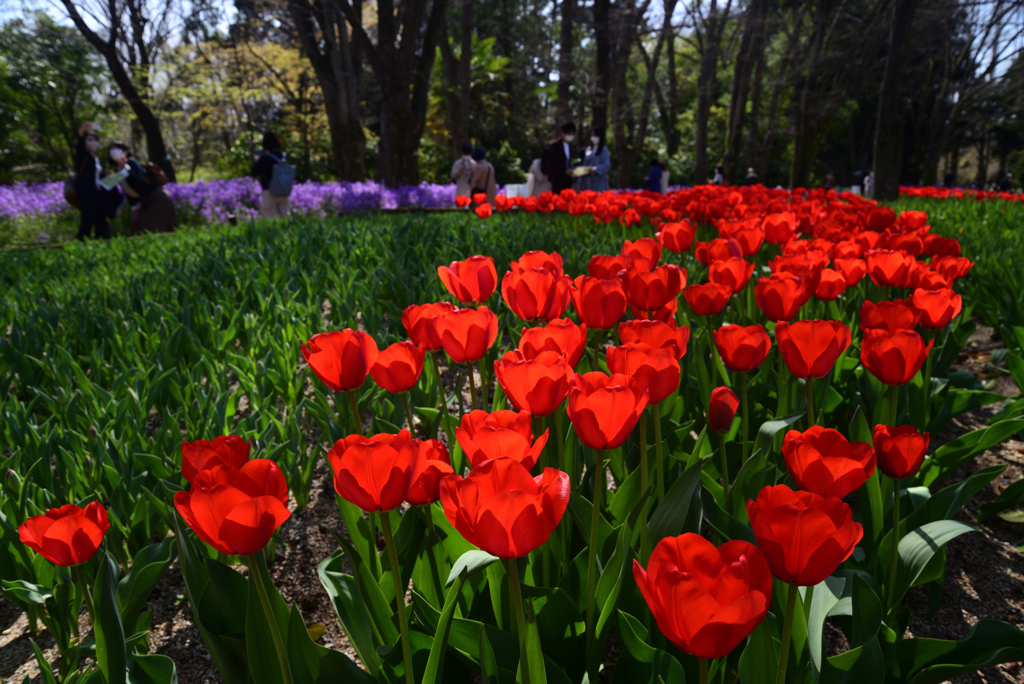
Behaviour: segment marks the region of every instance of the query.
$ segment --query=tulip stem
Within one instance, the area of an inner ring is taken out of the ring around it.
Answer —
[[[815,586],[813,585],[808,586],[803,599],[803,610],[805,622],[809,624],[809,618]]]
[[[595,334],[595,342],[593,351],[592,366],[592,371],[598,371],[598,355],[602,340],[602,331],[598,329]]]
[[[815,412],[813,392],[813,379],[809,377],[805,379],[806,394],[807,408],[808,428],[812,427],[816,424],[815,417]]]
[[[712,366],[710,376],[711,385],[716,385],[716,377],[718,374],[718,349],[714,339],[711,315],[706,318],[709,345],[711,349]],[[727,378],[721,377],[723,384],[727,384]]]
[[[356,434],[364,437],[364,433],[358,408],[354,390],[351,390],[347,392],[349,399],[353,421],[355,425]]]
[[[85,602],[90,622],[95,630],[95,610],[93,597],[89,589],[88,583],[81,563],[74,566],[77,579],[83,592]]]
[[[658,497],[659,503],[664,500],[665,494],[665,479],[663,459],[662,431],[661,427],[660,410],[659,404],[654,404],[653,409],[653,413],[655,432],[656,464],[656,474]]]
[[[508,567],[511,593],[517,622],[520,652],[520,660],[519,669],[522,674],[521,684],[530,684],[529,665],[527,647],[527,631],[518,568],[518,558],[510,558],[508,562]]]
[[[742,404],[741,408],[742,412],[742,451],[743,461],[744,463],[749,455],[750,448],[748,427],[749,428],[748,412],[747,383],[748,382],[747,373],[740,373],[741,394]]]
[[[252,554],[244,557],[265,615],[277,655],[284,684],[291,684],[291,676],[287,654],[281,633],[279,624],[276,618],[266,586],[256,556]],[[262,549],[256,553],[263,553]]]
[[[415,425],[408,401],[407,392],[403,392],[400,396],[401,396],[405,414],[407,420],[409,425],[409,429],[415,439],[416,435],[415,430]]]
[[[781,418],[785,413],[788,408],[788,392],[787,377],[785,373],[785,362],[780,352],[777,354],[778,358],[778,406],[776,414],[776,418]]]
[[[723,499],[726,508],[728,508],[728,499],[730,488],[728,469],[728,465],[726,445],[726,432],[720,433],[720,444],[721,470],[724,494]]]
[[[574,484],[571,456],[566,456],[564,447],[563,438],[564,433],[562,428],[563,422],[561,407],[559,407],[550,418],[557,448],[558,464],[569,476],[570,490]],[[569,539],[572,532],[568,522],[560,522],[559,526],[560,552],[559,567],[565,562],[565,570],[568,570]]]
[[[646,409],[640,413],[639,421],[641,486],[641,497],[648,490],[649,482],[647,451]],[[648,517],[649,495],[644,501],[640,522],[640,539],[641,563],[646,566],[650,554],[648,534]]]
[[[926,358],[923,377],[924,395],[923,418],[923,423],[920,427],[920,432],[925,432],[928,428],[930,409],[931,389],[931,385],[930,381],[932,372],[932,362],[933,356],[930,352]],[[929,338],[932,336],[929,333]]]
[[[448,439],[448,444],[449,448],[454,448],[455,440],[450,421],[450,415],[448,409],[446,392],[443,385],[437,359],[437,352],[431,352],[430,355],[436,378],[444,420],[444,429]]]
[[[601,481],[604,477],[603,450],[594,448],[595,463],[593,505],[591,527],[588,547],[588,566],[586,600],[586,608],[587,660],[589,664],[594,638],[594,627],[595,595],[597,579],[596,564],[599,541],[599,527],[601,500],[601,494],[605,484]]]
[[[485,362],[483,357],[477,361],[480,374],[480,378],[481,382],[479,391],[480,395],[481,408],[487,411],[486,403],[488,399],[488,388],[490,384]]]
[[[396,602],[401,638],[401,643],[403,651],[404,675],[406,684],[413,684],[414,679],[413,674],[411,656],[411,651],[405,601],[405,591],[401,578],[401,570],[396,553],[389,515],[387,511],[381,511],[380,517],[382,530],[385,538],[385,543],[393,578]]]
[[[698,660],[699,664],[699,684],[708,684],[709,680],[709,663],[707,659],[702,658]]]
[[[795,600],[799,590],[795,584],[789,584],[787,588],[787,603],[783,629],[781,640],[781,648],[778,668],[776,680],[776,684],[785,684],[787,665],[791,638],[792,626],[795,605]]]
[[[480,409],[483,409],[483,402],[478,399],[474,375],[474,369],[472,363],[467,363],[468,378],[471,394],[471,407],[474,405],[479,405]]]
[[[898,567],[898,553],[900,525],[900,478],[893,478],[893,519],[892,546],[890,562],[889,578],[888,601],[890,610],[894,610],[897,604],[896,598]],[[898,638],[903,636],[898,634]]]
[[[891,385],[889,388],[889,425],[895,427],[897,424],[897,417],[898,395],[899,388],[898,385]]]

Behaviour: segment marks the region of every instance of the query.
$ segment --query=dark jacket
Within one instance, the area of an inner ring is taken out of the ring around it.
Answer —
[[[285,156],[281,149],[275,150],[263,151],[260,157],[253,165],[250,175],[256,177],[264,191],[268,189],[271,181],[274,165],[279,161],[283,161]]]
[[[650,170],[649,174],[645,180],[645,189],[652,192],[661,193],[661,180],[663,171],[659,165],[650,166]]]
[[[97,192],[96,180],[97,171],[95,157],[88,152],[85,145],[85,136],[79,136],[77,140],[74,158],[74,167],[75,177],[74,184],[75,190],[79,193],[93,193]]]
[[[551,183],[553,193],[558,194],[564,189],[572,188],[573,178],[569,172],[569,159],[566,157],[562,140],[557,140],[546,149],[542,161],[542,170]]]
[[[133,197],[130,193],[126,193],[129,204],[133,206],[142,200],[144,200],[151,196],[154,192],[160,188],[159,182],[134,158],[130,158],[126,164],[129,175],[124,181],[138,197]]]

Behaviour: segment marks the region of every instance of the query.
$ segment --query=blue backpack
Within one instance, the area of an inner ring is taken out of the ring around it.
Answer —
[[[289,197],[292,191],[296,173],[296,168],[280,158],[268,153],[275,160],[268,189],[271,194],[276,197]]]

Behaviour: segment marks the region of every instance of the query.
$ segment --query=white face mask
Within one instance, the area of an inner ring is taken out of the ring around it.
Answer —
[[[573,134],[566,134],[563,136],[563,140],[567,143],[571,143],[575,139],[575,135]]]
[[[471,159],[471,155],[462,155],[463,160],[468,161],[472,160]]]
[[[125,154],[123,150],[116,148],[112,148],[109,153],[111,160],[116,163],[121,160],[124,155]]]
[[[91,140],[86,140],[85,145],[86,149],[91,153],[95,153],[99,148],[99,140],[89,139]]]
[[[591,136],[590,140],[591,140],[592,145],[596,146],[600,143],[600,138],[596,136]]]

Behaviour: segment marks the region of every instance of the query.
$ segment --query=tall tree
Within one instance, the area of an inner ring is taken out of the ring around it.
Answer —
[[[377,0],[377,43],[373,41],[362,24],[361,13],[357,11],[353,0],[333,0],[339,4],[369,63],[381,92],[380,143],[378,162],[378,176],[388,186],[417,183],[419,179],[418,151],[425,124],[432,67],[436,56],[438,42],[445,33],[446,0],[398,0],[396,8],[395,0]]]
[[[906,47],[910,37],[911,27],[917,0],[896,0],[890,34],[886,66],[880,89],[874,151],[875,198],[882,201],[898,200],[901,164],[903,121],[903,113],[900,101],[900,80]]]
[[[596,54],[595,58],[597,75],[592,105],[593,113],[593,122],[596,127],[607,128],[609,99],[612,87],[612,55],[613,49],[611,31],[611,0],[594,0],[593,11],[593,19]]]
[[[728,177],[734,182],[739,182],[741,175],[737,167],[746,115],[747,104],[754,68],[763,62],[765,11],[767,0],[749,0],[743,16],[743,29],[741,42],[733,67],[733,81],[730,104],[726,151],[722,160]]]
[[[473,0],[462,0],[459,26],[460,51],[457,56],[447,37],[439,41],[446,83],[450,144],[453,155],[458,156],[462,146],[470,141],[470,124],[472,105],[472,85],[471,81],[473,42]]]
[[[728,23],[732,0],[726,0],[725,7],[720,9],[718,0],[710,0],[710,5],[705,13],[702,0],[693,0],[688,11],[694,19],[694,36],[701,58],[697,84],[697,105],[695,120],[694,184],[706,183],[708,176],[708,125],[712,103],[714,102],[718,65],[721,55],[723,34]]]
[[[559,78],[557,88],[555,111],[556,120],[560,123],[572,120],[570,98],[573,70],[573,49],[574,45],[573,30],[575,0],[561,0],[561,14],[558,63]]]

